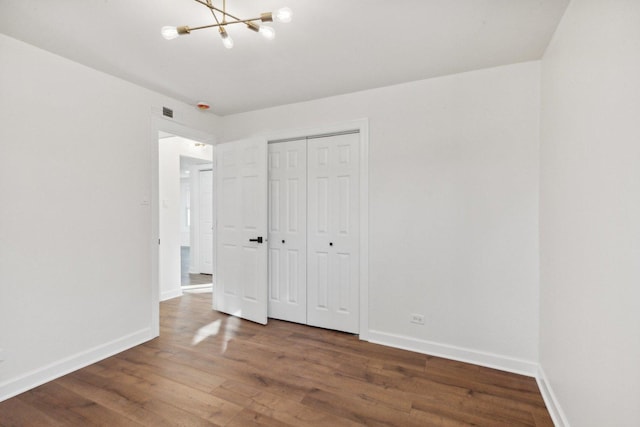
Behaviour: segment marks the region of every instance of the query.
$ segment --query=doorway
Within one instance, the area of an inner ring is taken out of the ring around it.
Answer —
[[[212,288],[213,258],[213,225],[212,221],[213,201],[212,194],[213,180],[212,159],[206,151],[203,159],[180,155],[180,172],[181,204],[180,208],[181,246],[181,286],[183,292],[198,293],[211,292]]]
[[[158,210],[159,226],[159,275],[160,301],[180,296],[186,291],[211,292],[211,270],[202,272],[197,263],[191,261],[195,258],[192,249],[195,242],[198,249],[206,243],[200,244],[203,239],[194,223],[193,214],[200,204],[198,175],[197,171],[202,167],[209,169],[209,179],[212,179],[213,146],[165,132],[160,132],[158,142],[158,158],[159,206]],[[206,253],[209,258],[208,264],[212,265],[212,251],[195,250],[197,257],[199,253]],[[213,203],[209,198],[209,211]]]
[[[151,251],[150,268],[151,287],[150,314],[150,320],[153,336],[159,336],[160,332],[160,303],[162,292],[160,285],[160,246],[161,242],[160,233],[160,212],[161,200],[159,186],[160,175],[159,170],[159,140],[168,134],[185,138],[202,143],[212,147],[213,154],[215,160],[215,151],[213,147],[216,141],[215,136],[211,133],[198,130],[162,116],[160,113],[153,113],[151,117],[151,123],[148,144],[150,156],[151,184],[151,193],[143,199],[144,204],[148,204],[150,210],[149,241]],[[178,273],[180,268],[180,247],[178,239],[178,248],[176,256]],[[178,277],[177,284],[181,282]]]

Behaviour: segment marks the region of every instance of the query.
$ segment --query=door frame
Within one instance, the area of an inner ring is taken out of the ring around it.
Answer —
[[[360,167],[359,176],[360,180],[359,203],[360,214],[359,219],[360,234],[359,245],[360,252],[359,263],[360,274],[359,281],[359,339],[369,341],[369,217],[369,175],[368,171],[369,167],[369,118],[363,118],[354,120],[322,125],[315,127],[284,130],[275,132],[267,132],[256,135],[266,138],[268,142],[289,139],[297,139],[328,134],[353,131],[359,131],[359,153]]]
[[[213,161],[215,165],[216,152],[215,147],[216,137],[212,134],[165,118],[158,113],[152,112],[151,119],[149,142],[151,181],[151,189],[150,200],[145,199],[151,209],[150,216],[150,237],[149,241],[151,249],[150,271],[151,285],[151,332],[153,337],[159,336],[159,314],[160,292],[159,285],[159,211],[160,207],[159,198],[159,132],[164,132],[199,142],[214,146],[213,153]]]

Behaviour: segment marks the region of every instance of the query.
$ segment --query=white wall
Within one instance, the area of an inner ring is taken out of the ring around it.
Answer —
[[[186,156],[211,162],[213,157],[213,147],[209,145],[202,147],[196,147],[194,142],[180,137],[160,138],[159,145],[159,177],[160,199],[160,237],[161,241],[160,250],[160,299],[164,300],[182,295],[181,284],[181,266],[180,253],[182,225],[181,225],[180,156]]]
[[[218,128],[218,119],[211,114],[203,114],[186,105],[7,37],[0,35],[0,179],[0,348],[4,350],[4,361],[0,363],[0,400],[56,376],[152,337],[151,223],[152,149],[157,149],[157,135],[152,135],[152,112],[164,105],[175,108],[176,119],[190,127],[213,133]]]
[[[433,79],[224,117],[224,140],[232,140],[254,134],[270,135],[286,129],[312,127],[365,117],[370,119],[370,250],[369,317],[373,340],[534,374],[538,355],[538,234],[537,217],[538,193],[539,62],[531,62]],[[425,314],[426,326],[416,326],[409,323],[410,313]]]
[[[540,362],[551,392],[555,395],[558,415],[573,426],[637,426],[640,419],[640,2],[633,0],[572,0],[542,62],[541,168],[540,226],[541,250],[541,307]]]

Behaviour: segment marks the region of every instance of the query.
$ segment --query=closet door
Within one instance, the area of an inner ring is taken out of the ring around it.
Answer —
[[[268,243],[269,253],[269,293],[268,301],[269,317],[301,323],[307,322],[306,244],[306,192],[307,182],[306,169],[307,157],[305,140],[286,142],[269,144],[269,227]]]
[[[308,140],[308,207],[307,248],[308,252],[307,299],[307,323],[314,326],[354,333],[359,333],[359,149],[359,134],[350,134]]]

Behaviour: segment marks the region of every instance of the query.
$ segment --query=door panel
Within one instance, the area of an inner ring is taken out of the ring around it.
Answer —
[[[249,240],[260,237],[265,238],[267,230],[267,145],[264,139],[249,139],[216,145],[217,165],[216,185],[218,197],[216,203],[217,219],[217,232],[216,269],[214,277],[214,309],[263,324],[267,323],[267,244]]]
[[[359,136],[354,134],[336,136],[312,139],[308,140],[308,221],[309,225],[307,235],[308,247],[308,300],[307,321],[310,325],[356,333],[359,329],[359,228],[357,223],[359,216],[359,154]]]
[[[347,314],[352,306],[350,299],[351,294],[350,293],[351,279],[350,275],[351,263],[350,254],[346,253],[339,253],[336,255],[337,273],[338,297],[337,306],[337,310]]]
[[[328,176],[315,176],[316,188],[315,198],[314,202],[316,206],[317,224],[315,232],[319,235],[327,235],[329,230],[328,217],[329,219],[329,201],[328,197],[329,191],[329,180]]]
[[[270,258],[269,285],[269,317],[306,324],[306,294],[307,290],[306,275],[306,141],[300,140],[273,144],[269,144],[269,254]]]
[[[306,261],[300,257],[299,250],[295,249],[287,249],[287,260],[286,258],[287,276],[290,278],[298,278],[295,280],[287,280],[287,303],[299,305],[301,301],[298,295],[300,291],[300,287],[304,286],[306,290],[306,281],[301,277],[300,272],[301,263],[306,263]],[[300,306],[305,307],[306,303]]]
[[[336,231],[339,235],[346,236],[349,234],[349,228],[351,224],[350,219],[351,210],[350,207],[351,196],[350,192],[351,186],[350,176],[340,176],[337,180],[338,187],[337,208],[337,214],[338,222]]]
[[[328,253],[324,252],[315,252],[314,257],[315,265],[310,266],[315,273],[315,284],[312,279],[309,283],[314,283],[316,292],[317,300],[315,306],[315,310],[328,310],[329,306],[329,291],[328,287],[329,273],[329,260]]]

